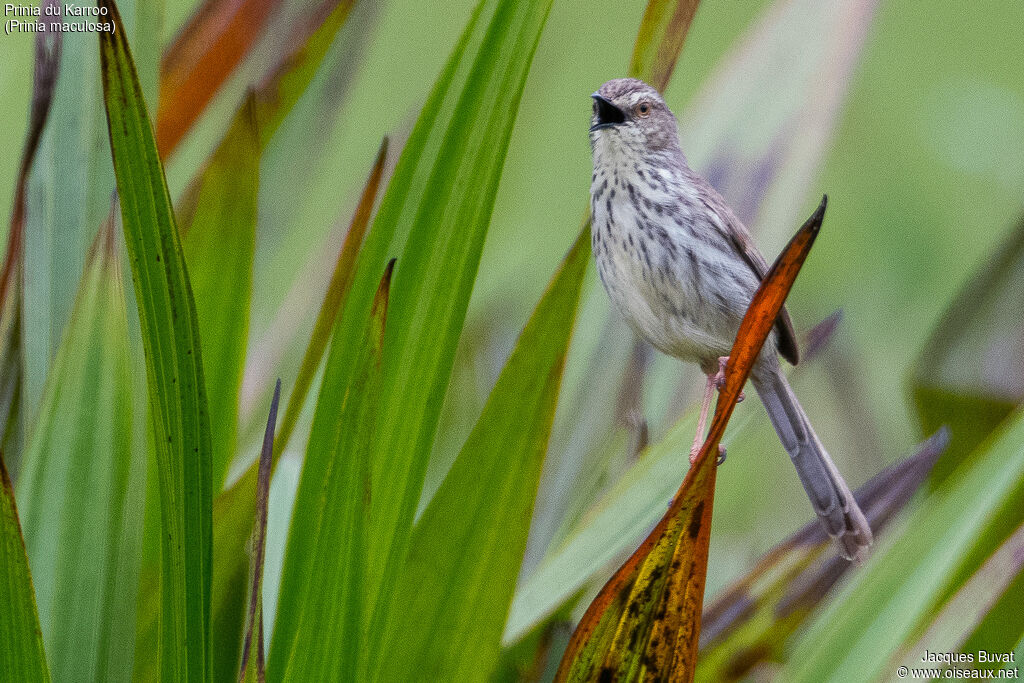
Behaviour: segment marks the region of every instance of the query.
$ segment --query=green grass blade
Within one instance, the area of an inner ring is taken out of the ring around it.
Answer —
[[[919,637],[937,610],[966,581],[965,558],[979,557],[973,571],[1003,543],[1008,531],[1019,525],[1019,512],[1024,506],[1024,415],[1018,410],[916,509],[898,535],[881,543],[874,557],[854,577],[847,589],[816,619],[798,643],[786,668],[778,674],[781,681],[827,681],[872,680],[891,673],[899,663],[891,660],[905,645]]]
[[[344,240],[322,303],[296,378],[295,385],[291,391],[275,446],[275,453],[278,457],[286,448],[328,344],[339,312],[343,307],[350,291],[355,271],[355,265],[378,192],[387,156],[389,142],[386,136],[381,144],[377,156],[358,203]]]
[[[247,346],[258,206],[259,150],[254,98],[250,97],[239,110],[225,136],[203,169],[195,185],[196,199],[190,222],[182,219],[183,248],[196,304],[200,337],[203,341],[203,353],[213,446],[212,481],[215,492],[222,487],[227,467],[234,455],[238,420],[238,403]]]
[[[146,355],[147,381],[160,484],[162,538],[161,575],[161,640],[159,652],[163,680],[204,681],[211,679],[210,626],[210,593],[212,562],[211,436],[195,309],[179,238],[151,126],[116,6],[107,0],[100,0],[99,7],[106,9],[117,30],[99,34],[102,75],[111,146]]]
[[[503,630],[524,550],[541,468],[548,443],[584,273],[590,256],[590,231],[582,231],[524,329],[495,386],[480,417],[447,476],[414,529],[407,560],[397,583],[396,599],[381,676],[382,680],[412,680],[419,676],[441,680],[475,680],[493,669],[498,658]]]
[[[0,670],[8,680],[32,683],[50,681],[29,567],[18,518],[13,488],[2,456],[0,456],[0,604],[4,605],[0,613]]]
[[[293,523],[286,550],[281,589],[292,609],[279,615],[272,642],[268,672],[271,681],[361,680],[358,672],[365,650],[362,637],[364,608],[363,593],[366,519],[371,495],[369,461],[375,424],[379,418],[382,349],[393,265],[391,260],[383,274],[361,345],[354,352],[356,370],[351,384],[336,394],[326,384],[319,396],[310,441],[294,506],[315,518],[314,535],[310,536]],[[327,362],[329,367],[342,361],[353,350],[332,345]],[[296,549],[303,548],[312,555],[302,554],[309,571],[296,571]],[[282,615],[294,620],[281,628]]]
[[[72,314],[48,380],[37,419],[27,441],[24,473],[18,484],[28,553],[35,575],[41,622],[54,678],[63,681],[93,680],[126,681],[131,677],[146,465],[145,412],[134,407],[132,369],[127,314],[111,216],[92,248]]]
[[[89,247],[107,215],[114,178],[106,143],[107,131],[101,91],[92,86],[99,79],[99,56],[92,40],[80,40],[78,35],[65,35],[60,61],[61,77],[57,84],[50,117],[33,169],[29,203],[33,210],[28,217],[25,284],[26,310],[24,333],[26,342],[26,406],[29,423],[36,413],[51,363],[71,314],[81,279]],[[140,79],[149,103],[154,105],[163,0],[126,0],[121,4],[129,43],[134,47]],[[65,22],[74,22],[74,17],[64,17]],[[57,9],[65,7],[59,2],[54,3]]]
[[[385,348],[382,416],[372,461],[374,494],[370,519],[367,596],[373,606],[368,646],[374,657],[380,656],[396,575],[403,564],[413,519],[468,303],[526,76],[551,4],[550,0],[514,2],[483,2],[480,9],[490,17],[457,96],[448,117],[431,123],[433,154],[426,155],[424,168],[397,168],[392,188],[400,194],[405,175],[416,171],[417,191],[405,198],[403,210],[395,216],[393,206],[383,205],[374,228],[403,223],[409,226],[409,234],[395,279],[394,296],[395,325],[389,327]],[[434,116],[426,109],[417,127]]]
[[[216,680],[227,680],[237,673],[244,622],[244,605],[249,567],[245,545],[252,528],[257,474],[255,463],[242,477],[215,498],[213,508],[214,531],[213,536],[214,558],[211,613],[214,642],[214,676]],[[323,3],[295,35],[295,48],[281,59],[262,81],[254,93],[258,153],[262,153],[273,132],[292,110],[324,58],[331,43],[347,17],[351,0],[329,0]],[[154,605],[143,605],[139,633],[140,651],[147,651],[157,644],[158,613]],[[185,212],[192,213],[197,209],[202,176],[197,174],[182,202]],[[136,660],[136,676],[145,681],[159,678],[154,660]],[[147,565],[143,572],[142,585],[156,585],[155,567]],[[247,116],[244,106],[235,115],[236,124]],[[225,343],[234,344],[239,341],[225,338]],[[314,365],[319,364],[319,354]]]
[[[961,651],[975,653],[983,649],[990,652],[1011,652],[1018,641],[1024,638],[1024,625],[1020,617],[1020,607],[1024,602],[1024,571],[1019,571],[988,611],[961,647]],[[977,668],[993,668],[980,666]]]

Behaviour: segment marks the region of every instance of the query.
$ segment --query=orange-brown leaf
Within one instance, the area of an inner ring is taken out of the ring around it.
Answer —
[[[720,393],[712,426],[695,464],[691,467],[664,517],[628,560],[604,586],[585,613],[571,639],[556,676],[556,681],[637,680],[650,679],[692,682],[695,673],[710,534],[718,446],[742,388],[819,230],[827,201],[824,197],[820,206],[797,233],[769,271],[753,299],[740,326],[726,370],[726,383]]]
[[[161,158],[167,158],[205,109],[209,102],[263,33],[269,18],[282,0],[207,0],[194,13],[165,52],[160,67],[160,84],[156,128],[158,148]]]

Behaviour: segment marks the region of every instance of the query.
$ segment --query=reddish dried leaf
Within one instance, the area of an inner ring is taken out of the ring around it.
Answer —
[[[181,29],[174,41],[166,50],[160,66],[160,84],[156,128],[158,149],[162,158],[168,157],[205,109],[209,102],[262,35],[268,20],[282,0],[206,0]]]
[[[694,466],[689,471],[664,517],[628,560],[603,587],[586,612],[568,644],[556,681],[632,680],[653,676],[661,680],[692,681],[695,673],[708,550],[718,447],[742,388],[807,255],[819,231],[826,204],[824,197],[820,206],[795,235],[769,271],[753,299],[740,326],[726,370],[726,382],[719,396],[711,429]]]

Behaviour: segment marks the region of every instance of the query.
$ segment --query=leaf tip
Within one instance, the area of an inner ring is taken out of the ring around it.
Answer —
[[[819,230],[828,204],[828,198],[827,194],[823,194],[820,204],[812,216],[812,221],[816,223]]]

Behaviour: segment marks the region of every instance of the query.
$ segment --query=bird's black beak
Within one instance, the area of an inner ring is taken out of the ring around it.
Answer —
[[[591,132],[605,128],[609,128],[622,123],[626,120],[622,111],[608,100],[596,92],[591,95],[595,103],[596,123],[589,128]]]

